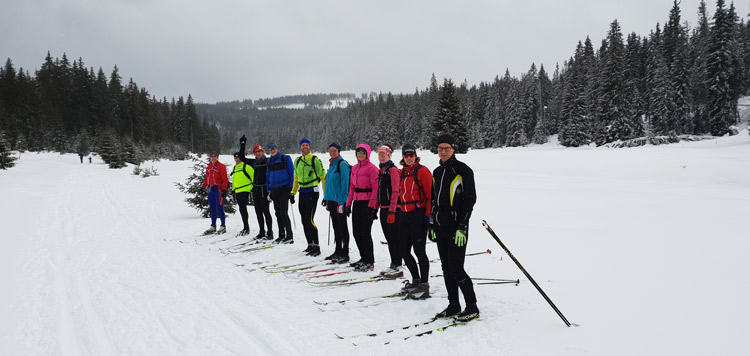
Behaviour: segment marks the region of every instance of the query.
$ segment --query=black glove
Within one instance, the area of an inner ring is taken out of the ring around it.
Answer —
[[[228,193],[228,190],[225,190],[221,191],[222,200],[223,198],[225,201]]]
[[[289,199],[292,205],[293,204],[295,203],[295,195],[290,193],[289,195]]]
[[[344,212],[347,217],[349,217],[351,214],[351,208],[352,207],[349,206],[345,207]]]
[[[246,137],[244,134],[240,139],[240,145],[245,145],[246,143]]]
[[[378,213],[377,209],[373,208],[369,208],[371,215],[373,220],[378,220]]]
[[[321,206],[326,207],[327,210],[327,202],[326,200],[322,200],[321,202]]]

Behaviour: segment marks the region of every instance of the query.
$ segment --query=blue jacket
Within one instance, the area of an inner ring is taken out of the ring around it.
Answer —
[[[330,162],[326,176],[324,194],[324,201],[334,201],[341,205],[346,205],[348,197],[351,169],[348,163],[340,156]]]
[[[287,155],[282,155],[279,151],[276,155],[268,158],[267,167],[266,180],[268,189],[282,187],[286,185],[292,188],[294,181],[294,165],[292,159]]]

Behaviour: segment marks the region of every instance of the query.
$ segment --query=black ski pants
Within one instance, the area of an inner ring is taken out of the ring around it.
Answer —
[[[464,265],[466,249],[467,244],[460,247],[455,244],[454,240],[457,227],[451,228],[435,226],[436,240],[446,287],[448,294],[449,304],[460,305],[458,293],[459,287],[467,304],[474,304],[477,302],[472,281],[464,269]],[[467,243],[468,241],[468,230],[467,232]]]
[[[280,238],[282,237],[293,238],[293,234],[290,220],[288,215],[289,195],[291,188],[288,186],[282,186],[284,187],[272,188],[270,192],[271,198],[273,202],[278,228]]]
[[[389,213],[388,208],[382,208],[380,211],[380,221],[381,227],[387,242],[391,261],[391,267],[402,266],[402,260],[401,253],[399,249],[398,238],[398,218],[396,213],[396,221],[392,224],[388,224],[387,221]]]
[[[298,204],[305,235],[308,244],[319,244],[318,230],[314,222],[314,217],[318,203],[319,193],[317,192],[312,192],[308,193],[299,193],[299,200]]]
[[[409,212],[404,212],[399,210],[397,219],[398,221],[398,244],[404,262],[409,270],[413,280],[418,280],[422,283],[427,283],[429,278],[429,261],[425,249],[426,241],[425,208],[418,208]],[[412,248],[417,258],[417,261],[411,254]]]
[[[264,186],[255,186],[251,192],[254,204],[255,211],[259,226],[260,233],[265,233],[264,226],[264,222],[268,232],[272,232],[273,219],[272,219],[270,211],[270,204],[267,199],[268,193]]]
[[[327,207],[333,227],[335,244],[335,253],[340,256],[349,256],[349,242],[350,238],[348,228],[348,221],[346,214],[337,212],[338,207],[338,203],[334,201],[327,201]]]
[[[240,192],[235,194],[238,205],[238,209],[239,209],[244,229],[249,231],[248,216],[248,211],[247,207],[249,203],[249,198],[250,192]]]
[[[352,208],[352,232],[363,263],[373,264],[374,260],[373,243],[371,234],[371,230],[373,222],[373,215],[372,211],[368,206],[369,201],[365,200],[353,201]]]

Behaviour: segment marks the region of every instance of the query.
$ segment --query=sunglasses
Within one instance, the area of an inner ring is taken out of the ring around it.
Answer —
[[[406,158],[410,158],[415,157],[415,154],[413,153],[407,153],[403,154],[403,157]]]
[[[358,150],[357,149],[356,154],[366,154],[366,151],[364,150]]]

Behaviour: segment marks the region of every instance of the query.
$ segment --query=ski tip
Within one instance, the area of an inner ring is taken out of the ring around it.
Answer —
[[[569,327],[570,326],[575,327],[580,327],[580,325],[575,323],[570,323]]]
[[[335,336],[339,339],[344,339],[346,338],[342,336],[337,333],[334,333]]]

